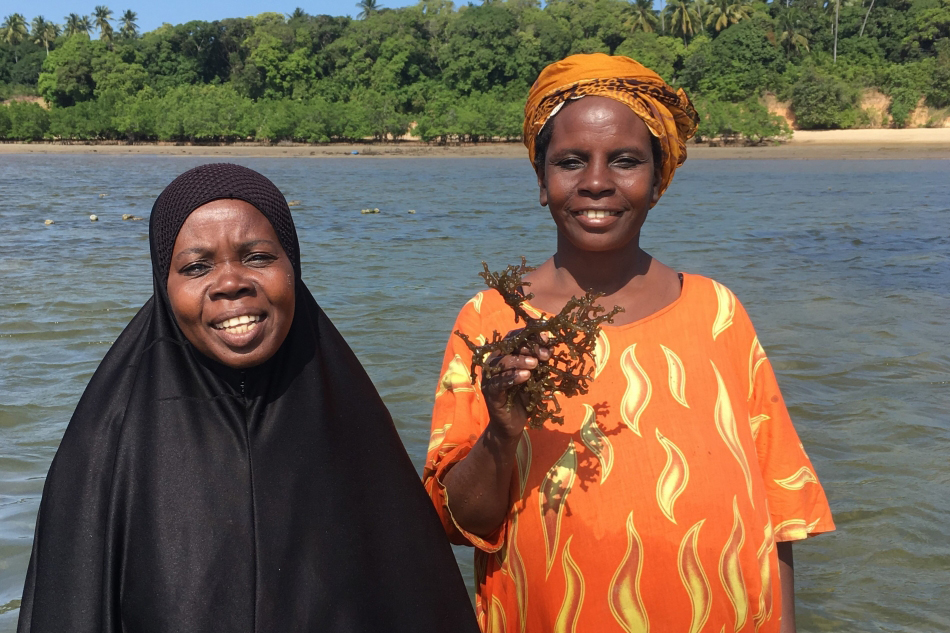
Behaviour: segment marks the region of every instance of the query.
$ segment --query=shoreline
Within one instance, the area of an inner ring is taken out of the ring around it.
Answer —
[[[438,146],[416,141],[403,141],[392,143],[324,144],[319,145],[284,143],[272,145],[257,143],[242,143],[215,145],[180,144],[163,142],[129,144],[111,141],[98,143],[85,142],[69,143],[0,143],[0,155],[28,154],[75,154],[225,157],[347,157],[355,159],[364,157],[495,158],[527,159],[526,149],[520,142],[494,142]],[[791,141],[774,145],[709,147],[704,144],[688,145],[688,156],[696,160],[732,159],[737,160],[801,160],[950,159],[950,128],[917,128],[814,131],[797,131]]]

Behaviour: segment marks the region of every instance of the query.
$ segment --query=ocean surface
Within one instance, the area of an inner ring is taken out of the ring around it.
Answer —
[[[773,363],[800,434],[830,497],[838,530],[795,546],[799,631],[950,632],[950,161],[690,161],[679,171],[672,186],[648,219],[641,242],[654,256],[677,269],[709,275],[731,287],[749,311]],[[302,246],[304,280],[361,359],[388,405],[415,464],[421,469],[442,353],[458,308],[483,285],[477,274],[484,259],[495,271],[523,256],[536,265],[553,253],[556,232],[546,210],[538,206],[536,181],[526,161],[493,159],[353,158],[235,159],[269,176],[291,200]],[[14,631],[44,477],[78,397],[110,344],[152,292],[146,221],[122,221],[122,213],[147,217],[154,198],[175,175],[209,159],[187,157],[32,156],[0,156],[0,631]],[[459,547],[457,556],[471,588],[471,552]],[[379,207],[380,214],[361,215],[366,207]]]

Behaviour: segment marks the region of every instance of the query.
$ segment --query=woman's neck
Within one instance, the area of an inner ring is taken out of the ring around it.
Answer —
[[[676,272],[661,263],[640,248],[638,243],[631,243],[625,250],[602,252],[579,251],[570,245],[563,245],[559,239],[558,252],[525,279],[532,284],[527,290],[534,294],[530,304],[549,313],[557,313],[571,297],[580,296],[589,291],[604,295],[598,303],[608,308],[618,304],[626,311],[615,318],[614,323],[620,325],[640,319],[666,306],[679,296],[680,282]]]

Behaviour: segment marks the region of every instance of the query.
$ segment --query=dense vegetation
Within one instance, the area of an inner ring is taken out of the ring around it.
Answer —
[[[950,108],[950,0],[783,0],[767,3],[744,0],[670,0],[660,12],[647,0],[549,0],[542,9],[536,0],[493,0],[457,8],[448,0],[422,0],[418,5],[392,10],[381,8],[375,0],[361,0],[359,18],[267,13],[254,17],[170,25],[140,35],[132,10],[115,19],[107,6],[97,6],[92,17],[70,13],[62,27],[39,16],[29,21],[19,12],[6,16],[0,28],[0,99],[22,94],[42,96],[50,108],[18,101],[0,108],[0,139],[109,139],[192,141],[280,140],[313,141],[397,137],[411,128],[425,140],[516,138],[520,135],[522,105],[529,86],[543,66],[570,53],[599,51],[633,56],[688,92],[702,111],[701,137],[741,136],[756,141],[788,133],[784,120],[768,113],[760,98],[767,92],[791,103],[799,127],[820,129],[867,125],[873,118],[896,127],[904,126],[922,98],[932,108]],[[866,88],[876,88],[891,99],[884,113],[861,109],[860,96]]]

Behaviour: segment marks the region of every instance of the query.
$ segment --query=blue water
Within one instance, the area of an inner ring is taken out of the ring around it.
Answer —
[[[831,500],[839,531],[795,546],[798,618],[800,631],[950,631],[950,537],[950,326],[950,161],[689,161],[685,165],[646,223],[642,244],[657,258],[677,269],[710,275],[731,287],[749,310],[775,367],[794,419]],[[306,283],[362,360],[390,408],[414,462],[421,468],[442,352],[457,310],[479,288],[482,259],[496,270],[524,256],[538,264],[554,251],[554,225],[537,201],[536,181],[527,162],[514,159],[353,158],[234,159],[268,175],[294,201]],[[194,157],[6,156],[0,158],[0,481],[0,631],[14,630],[43,478],[81,391],[111,342],[151,292],[146,222],[122,221],[123,212],[147,217],[152,200],[175,175],[208,159]],[[458,549],[459,559],[471,587],[470,551]],[[380,207],[379,215],[359,214],[365,207]]]

